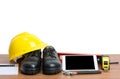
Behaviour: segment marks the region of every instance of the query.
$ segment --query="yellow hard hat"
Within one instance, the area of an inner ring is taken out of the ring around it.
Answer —
[[[25,54],[35,50],[41,49],[47,46],[47,44],[42,41],[36,36],[27,32],[23,32],[23,33],[17,35],[11,40],[9,48],[9,59],[10,61],[20,57]]]

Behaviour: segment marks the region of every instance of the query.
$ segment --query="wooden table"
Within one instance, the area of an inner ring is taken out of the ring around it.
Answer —
[[[0,76],[0,79],[120,79],[120,64],[112,64],[111,65],[110,71],[106,72],[102,71],[102,73],[100,74],[89,74],[79,75],[69,76],[63,75],[63,73],[62,72],[58,74],[54,75],[46,75],[42,74],[42,72],[38,74],[34,75],[24,75],[19,72],[19,74],[14,76]],[[0,64],[5,63],[9,63],[8,59],[8,55],[0,54]],[[120,54],[115,54],[117,55],[109,55],[110,57],[111,62],[114,61],[118,61],[120,63]]]

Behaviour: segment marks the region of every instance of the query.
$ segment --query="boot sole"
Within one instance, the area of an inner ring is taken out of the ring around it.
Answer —
[[[43,70],[43,74],[52,75],[52,74],[56,74],[60,72],[61,72],[61,68],[44,68]]]
[[[40,72],[40,68],[37,68],[33,69],[24,69],[24,71],[21,70],[21,73],[28,75],[32,75],[36,74]]]

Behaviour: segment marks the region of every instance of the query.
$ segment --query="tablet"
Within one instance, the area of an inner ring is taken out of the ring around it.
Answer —
[[[63,56],[62,57],[62,67],[63,71],[97,71],[98,70],[98,66],[97,57],[96,55],[82,56],[76,55],[78,56],[74,55],[65,55]]]

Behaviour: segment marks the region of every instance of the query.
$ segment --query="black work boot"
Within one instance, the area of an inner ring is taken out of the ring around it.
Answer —
[[[37,74],[39,71],[40,73],[41,67],[41,50],[35,50],[35,51],[28,53],[24,55],[24,59],[23,57],[20,63],[20,71],[24,74],[30,75]]]
[[[43,68],[43,73],[46,74],[56,74],[60,72],[61,70],[61,64],[58,58],[58,56],[56,50],[55,51],[54,47],[50,46],[48,46],[44,48],[43,51],[43,64],[42,68],[43,66],[42,70]]]

